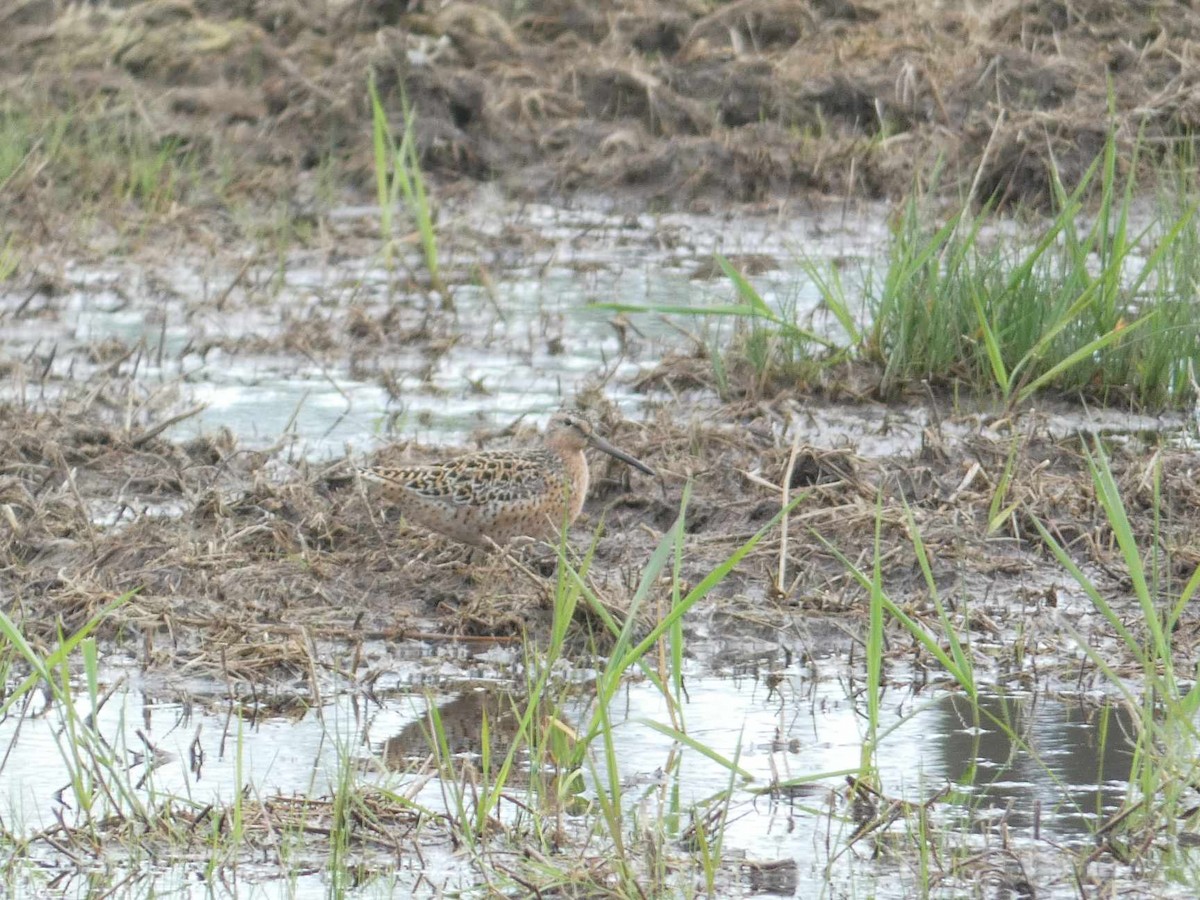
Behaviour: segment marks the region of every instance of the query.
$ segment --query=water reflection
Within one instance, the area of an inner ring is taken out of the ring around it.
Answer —
[[[1133,725],[1127,709],[1035,695],[984,695],[977,711],[965,695],[947,693],[932,697],[910,695],[901,712],[885,724],[876,762],[886,796],[919,803],[948,786],[954,789],[944,808],[959,804],[958,820],[985,825],[1002,817],[1006,828],[1069,840],[1086,840],[1098,819],[1114,813],[1125,796],[1132,759],[1128,738]],[[683,709],[689,735],[754,774],[753,788],[858,767],[866,728],[860,712],[838,684],[743,676],[738,678],[695,678],[689,684],[690,702]],[[461,759],[482,759],[482,723],[487,720],[490,759],[502,759],[515,736],[524,699],[499,690],[472,690],[447,699],[427,698],[437,709],[450,754]],[[628,686],[613,713],[619,762],[624,785],[654,785],[676,748],[670,738],[642,724],[644,720],[665,722],[660,696],[646,685]],[[428,716],[419,715],[381,743],[379,757],[392,771],[403,771],[431,754]],[[701,755],[685,753],[680,775],[683,796],[697,802],[722,790],[730,783],[728,770]],[[834,774],[791,795],[806,803],[823,803],[844,786],[840,774]],[[773,827],[767,815],[757,828],[749,816],[732,829],[753,846]],[[589,710],[579,703],[572,726],[585,729]],[[796,811],[773,810],[791,820]]]
[[[515,695],[504,691],[481,689],[468,691],[442,703],[430,703],[429,707],[436,712],[439,745],[444,738],[445,749],[451,757],[483,757],[483,728],[486,720],[488,735],[488,753],[491,760],[503,759],[518,731],[520,716]],[[408,722],[399,732],[385,740],[381,752],[381,760],[389,770],[404,772],[429,757],[435,746],[433,716],[425,715]]]
[[[685,847],[688,817],[711,815],[710,798],[733,786],[724,840],[727,856],[744,859],[740,877],[748,890],[815,897],[843,867],[875,866],[870,853],[845,854],[853,830],[842,771],[858,767],[865,733],[862,693],[845,681],[811,681],[793,672],[758,677],[748,670],[734,678],[693,671],[682,713],[688,736],[752,773],[754,781],[731,780],[728,769],[645,723],[669,723],[660,694],[647,682],[628,683],[610,709],[621,798],[638,821],[649,822],[671,799],[679,828],[676,838]],[[444,809],[448,794],[436,777],[447,762],[457,779],[482,768],[484,720],[492,769],[510,752],[526,700],[504,690],[471,686],[425,694],[397,692],[369,702],[346,694],[316,710],[297,705],[253,709],[152,702],[130,687],[113,696],[96,717],[105,741],[123,751],[134,792],[189,798],[191,804],[229,804],[240,790],[264,798],[333,797],[349,760],[357,780],[410,795],[423,809]],[[930,811],[950,834],[985,834],[1003,822],[1007,846],[1035,846],[1037,836],[1068,844],[1087,840],[1098,818],[1112,812],[1124,797],[1131,759],[1127,739],[1132,724],[1125,710],[1036,695],[986,696],[977,712],[962,694],[896,691],[888,693],[878,752],[879,809],[896,799],[918,804],[940,795]],[[0,772],[0,813],[15,833],[32,832],[77,813],[61,789],[71,780],[61,751],[62,721],[53,706],[37,715],[0,721],[0,744],[9,749]],[[570,803],[562,809],[587,828],[587,802],[608,789],[601,742],[579,778],[556,783],[548,767],[535,782],[540,802]],[[580,730],[589,723],[589,698],[572,695],[555,714]],[[518,747],[507,792],[518,799],[529,782],[530,758]],[[770,784],[821,775],[812,786],[792,792],[771,792]],[[434,751],[431,741],[430,711],[435,709],[448,753]],[[448,876],[470,880],[469,863],[450,861]],[[883,880],[872,885],[875,897],[903,897]],[[51,869],[73,865],[52,855],[38,863]],[[548,711],[539,709],[533,722],[544,727]]]
[[[940,725],[931,732],[940,748],[946,777],[957,785],[975,789],[974,810],[977,817],[986,811],[1003,812],[1010,827],[1040,826],[1042,831],[1069,838],[1087,835],[1098,818],[1112,814],[1126,793],[1133,757],[1128,737],[1135,731],[1131,715],[1125,707],[1056,700],[1039,695],[1018,697],[984,696],[977,716],[968,698],[951,694],[936,704]]]

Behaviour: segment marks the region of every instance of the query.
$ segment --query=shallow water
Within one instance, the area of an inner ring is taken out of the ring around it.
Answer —
[[[444,681],[440,688],[390,690],[370,700],[344,693],[318,709],[241,720],[221,701],[185,704],[152,697],[128,683],[100,710],[99,731],[130,767],[119,774],[143,802],[184,797],[193,808],[231,803],[240,784],[255,798],[331,796],[348,764],[358,785],[376,783],[400,791],[413,783],[431,751],[425,732],[428,704],[437,704],[457,765],[479,760],[481,711],[488,708],[496,759],[505,752],[512,728],[511,698],[494,683]],[[1059,845],[1084,845],[1098,822],[1114,811],[1127,792],[1130,756],[1121,735],[1130,733],[1128,715],[1116,708],[1025,694],[987,697],[977,721],[965,699],[950,691],[886,691],[876,765],[886,801],[923,802],[949,786],[956,793],[931,805],[931,821],[971,847],[1003,840],[1021,852],[1036,847],[1035,835]],[[871,837],[860,843],[861,853],[840,853],[855,826],[846,819],[844,772],[859,768],[865,736],[864,701],[849,681],[810,681],[796,665],[731,675],[697,664],[689,667],[683,713],[688,735],[752,773],[754,781],[737,785],[731,803],[723,856],[746,862],[794,861],[790,893],[806,897],[870,882],[875,897],[907,897],[916,886],[904,879],[878,881],[888,864],[870,862]],[[650,683],[626,683],[611,707],[615,750],[625,809],[648,823],[679,805],[685,825],[693,808],[730,786],[729,770],[646,725],[670,722],[663,700]],[[53,708],[44,716],[11,717],[0,725],[0,745],[9,749],[0,778],[0,801],[7,826],[25,836],[76,819],[60,721]],[[268,870],[243,873],[259,896],[318,896],[329,887],[320,877],[273,881]],[[468,889],[477,877],[462,857],[438,853],[434,845],[423,874],[437,882]],[[444,655],[396,672],[397,681],[427,681],[430,667],[447,672]],[[415,801],[431,809],[445,809],[447,794],[435,778],[415,794]],[[74,868],[36,844],[33,851],[48,878]],[[588,700],[568,700],[564,712],[574,726],[586,725]],[[418,876],[401,868],[376,891],[405,893],[406,879]],[[594,798],[602,760],[587,768],[584,798]],[[752,792],[801,777],[813,781],[792,791]],[[528,772],[514,776],[509,793],[521,798]],[[1106,719],[1107,742],[1097,740],[1100,719]],[[750,890],[734,878],[730,892]]]
[[[0,335],[0,354],[43,361],[54,375],[84,380],[104,371],[119,353],[105,342],[137,350],[121,369],[152,388],[170,384],[179,392],[179,408],[202,402],[206,409],[169,432],[179,439],[225,427],[251,447],[268,446],[290,432],[305,455],[327,456],[390,434],[432,442],[460,442],[478,425],[505,425],[521,415],[543,417],[589,383],[603,378],[605,394],[633,416],[645,398],[628,390],[629,376],[684,340],[674,326],[652,315],[625,322],[597,302],[697,306],[730,302],[734,292],[726,279],[696,272],[712,268],[713,253],[752,254],[762,269],[752,280],[769,303],[794,309],[806,319],[820,303],[817,291],[800,273],[801,258],[864,258],[885,236],[876,210],[831,229],[815,217],[749,220],[731,230],[724,216],[619,216],[592,209],[476,204],[445,213],[458,231],[443,256],[456,312],[441,313],[436,295],[401,287],[399,275],[422,267],[411,254],[389,269],[377,255],[360,257],[296,250],[282,260],[250,261],[243,270],[205,258],[164,261],[150,269],[142,260],[68,264],[63,270],[66,293],[26,305],[27,297],[0,293],[0,309],[20,309]],[[420,337],[355,349],[338,344],[351,307]],[[371,208],[349,208],[333,212],[329,220],[352,233],[374,230],[377,216]],[[681,324],[702,340],[715,340],[731,322]],[[514,249],[507,248],[513,233],[528,237]],[[813,327],[824,328],[832,318],[817,315]]]
[[[838,327],[803,268],[804,260],[837,263],[848,286],[887,241],[884,211],[869,207],[853,215],[742,218],[733,229],[723,216],[624,216],[586,207],[511,206],[483,202],[450,213],[468,246],[448,255],[455,314],[441,313],[436,295],[398,288],[397,271],[421,270],[417,257],[389,270],[377,256],[346,257],[296,250],[283,261],[247,262],[243,271],[206,259],[166,261],[151,269],[135,261],[67,264],[62,275],[69,287],[63,296],[26,305],[27,296],[0,292],[0,310],[21,308],[0,333],[0,356],[41,360],[57,376],[81,380],[103,373],[121,349],[96,350],[113,341],[132,353],[118,370],[142,384],[147,395],[168,394],[176,410],[203,407],[166,433],[179,440],[228,428],[244,447],[266,447],[288,438],[296,455],[323,458],[396,438],[461,445],[477,427],[500,427],[526,416],[539,423],[588,384],[603,382],[603,393],[632,417],[657,396],[630,390],[631,377],[672,349],[719,342],[734,321],[640,315],[623,318],[594,304],[608,302],[700,308],[737,299],[728,280],[712,271],[714,252],[754,263],[751,281],[766,301],[816,331],[836,337]],[[851,446],[862,456],[915,453],[931,424],[962,434],[972,424],[932,422],[924,406],[796,408],[793,427],[805,443],[818,449]],[[1117,410],[1053,411],[1047,427],[1054,434],[1096,428],[1154,431],[1180,427],[1181,417],[1130,416]],[[377,319],[392,309],[398,327],[415,330],[413,340],[362,348],[337,342],[322,350],[319,342],[348,325],[345,311],[352,306]],[[350,207],[332,212],[331,221],[355,232],[373,230],[377,215],[370,207]],[[11,384],[1,390],[33,402],[46,388]],[[507,234],[536,235],[508,251]],[[471,260],[456,271],[455,258]]]
[[[40,360],[55,377],[99,380],[112,359],[95,349],[110,341],[136,351],[119,369],[151,394],[169,394],[172,409],[205,408],[167,433],[177,440],[228,428],[243,446],[268,447],[289,436],[297,454],[320,458],[398,438],[462,444],[475,427],[505,425],[522,415],[538,420],[586,385],[604,381],[603,393],[634,419],[654,396],[632,391],[629,376],[673,348],[717,339],[732,323],[639,316],[625,324],[593,303],[704,305],[733,299],[725,279],[696,276],[716,251],[762,257],[751,280],[769,303],[795,309],[817,329],[834,329],[800,267],[804,256],[854,266],[882,248],[887,231],[879,211],[832,222],[820,216],[738,221],[696,216],[624,217],[592,209],[494,208],[485,203],[452,213],[477,245],[446,254],[458,312],[410,341],[392,340],[364,350],[305,348],[323,329],[345,328],[345,310],[356,305],[376,322],[395,306],[400,327],[418,330],[439,300],[418,290],[403,291],[378,257],[334,258],[297,250],[283,264],[253,263],[243,273],[206,261],[179,260],[147,274],[131,262],[66,267],[67,294],[4,323],[0,354]],[[374,699],[331,689],[322,708],[242,721],[231,713],[221,685],[177,679],[169,690],[144,680],[134,659],[109,675],[131,679],[99,713],[99,730],[117,750],[118,768],[143,800],[180,797],[193,804],[229,804],[242,786],[256,798],[330,795],[349,758],[357,780],[403,788],[430,753],[423,729],[428,703],[437,704],[462,760],[477,758],[484,708],[502,754],[514,659],[509,651],[464,649],[449,657],[412,645],[395,649]],[[701,645],[689,670],[684,716],[689,735],[752,772],[754,780],[734,791],[724,850],[726,860],[792,863],[766,888],[744,872],[726,872],[729,893],[908,897],[918,890],[914,874],[894,861],[871,859],[871,838],[850,849],[844,774],[863,760],[864,702],[850,671],[818,678],[769,653],[749,664],[733,665],[725,648]],[[955,692],[900,688],[884,694],[883,740],[874,758],[886,799],[922,803],[952,785],[954,794],[931,805],[933,820],[949,839],[976,850],[1008,842],[1036,863],[1040,838],[1078,847],[1127,794],[1129,757],[1120,737],[1132,730],[1122,709],[1029,693],[987,698],[980,721]],[[629,683],[612,709],[619,776],[628,813],[652,822],[701,803],[729,787],[729,770],[644,724],[669,722],[664,701],[648,684]],[[40,709],[0,721],[0,815],[6,828],[24,836],[76,818],[58,712]],[[934,430],[1012,440],[986,413],[938,423],[924,407],[796,407],[783,445],[795,438],[816,449],[851,447],[861,456],[916,454]],[[331,886],[318,871],[281,879],[275,867],[243,865],[233,875],[244,896],[326,896]],[[1180,421],[1074,409],[1045,414],[1044,427],[1055,436],[1096,429],[1159,431]],[[436,840],[422,849],[427,874],[449,888],[471,888],[480,874]],[[174,867],[139,863],[133,874],[163,890],[184,890],[204,868],[195,861]],[[374,893],[407,896],[423,873],[403,859],[370,885]],[[31,852],[43,879],[77,871],[66,857],[37,842]],[[1039,884],[1039,896],[1075,896],[1056,855]],[[371,224],[373,210],[344,209],[330,218],[351,231]],[[436,778],[419,790],[418,802],[444,811],[447,794]],[[753,792],[778,782],[812,777],[814,785],[760,795]],[[93,511],[98,526],[120,525],[121,503]],[[586,772],[585,798],[604,790],[599,762]],[[63,889],[88,896],[86,875],[71,874]],[[563,711],[578,724],[588,711],[584,696]],[[161,765],[146,772],[146,746],[156,749]],[[0,294],[0,310],[14,309],[23,298]],[[177,516],[180,509],[151,507],[143,515]],[[530,772],[519,772],[513,790],[526,791]],[[536,237],[507,246],[511,234]]]
[[[838,338],[839,328],[804,269],[805,261],[836,263],[851,294],[854,280],[887,245],[886,210],[869,206],[852,213],[746,218],[678,214],[633,216],[605,213],[600,206],[568,208],[488,202],[486,190],[478,202],[445,213],[458,229],[443,261],[456,310],[444,313],[437,295],[402,284],[399,274],[423,268],[414,250],[388,268],[378,254],[378,240],[364,244],[375,254],[360,257],[295,249],[284,260],[249,258],[241,269],[206,258],[177,258],[149,267],[143,260],[66,264],[64,295],[30,302],[28,296],[0,291],[0,310],[18,310],[0,331],[0,358],[37,360],[56,376],[84,381],[106,372],[125,347],[131,354],[117,370],[141,384],[148,395],[168,394],[176,410],[203,407],[166,433],[179,440],[228,428],[243,446],[260,448],[288,439],[298,455],[323,458],[397,438],[460,445],[479,427],[502,427],[524,416],[538,423],[588,385],[603,383],[603,393],[632,418],[657,395],[631,391],[632,376],[672,349],[719,343],[735,324],[732,319],[619,315],[596,305],[609,302],[698,308],[737,301],[732,285],[713,266],[715,252],[754,268],[749,279],[767,303],[817,332]],[[851,446],[862,456],[917,453],[931,425],[961,434],[973,424],[933,422],[925,406],[913,407],[831,406],[796,408],[793,427],[805,443],[818,449]],[[1153,431],[1180,428],[1182,417],[1132,416],[1118,410],[1051,410],[1047,428],[1058,435],[1080,430]],[[414,336],[378,345],[344,342],[350,308]],[[331,212],[330,221],[354,234],[376,230],[377,215],[372,207],[348,207]],[[47,387],[9,383],[0,393],[33,402]],[[510,249],[512,233],[525,238]]]

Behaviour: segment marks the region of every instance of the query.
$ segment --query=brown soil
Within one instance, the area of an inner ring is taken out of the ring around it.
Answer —
[[[1191,134],[1200,118],[1195,89],[1200,70],[1190,49],[1200,38],[1200,14],[1184,3],[1040,0],[953,4],[899,0],[742,0],[718,4],[681,0],[594,3],[581,0],[434,2],[419,0],[268,0],[252,3],[170,0],[92,5],[56,0],[14,0],[0,14],[6,45],[0,64],[4,95],[34,97],[61,108],[131,116],[181,153],[203,159],[222,148],[238,159],[240,187],[252,194],[277,178],[287,185],[328,158],[373,189],[367,73],[373,73],[393,122],[400,122],[402,88],[418,113],[417,134],[423,165],[445,185],[461,179],[497,181],[516,196],[598,191],[678,207],[713,201],[774,201],[811,192],[844,196],[896,197],[944,166],[942,187],[956,197],[975,184],[975,196],[1005,203],[1050,201],[1054,166],[1069,185],[1097,155],[1110,128],[1126,150],[1141,137],[1146,161],[1159,158]],[[25,172],[8,189],[31,188],[51,173]]]

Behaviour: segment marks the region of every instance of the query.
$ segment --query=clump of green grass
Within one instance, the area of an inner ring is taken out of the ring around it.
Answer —
[[[978,391],[993,391],[1010,404],[1021,404],[1042,390],[1109,401],[1127,399],[1147,408],[1188,404],[1194,395],[1184,375],[1200,353],[1200,313],[1190,298],[1195,263],[1185,267],[1186,250],[1197,241],[1193,202],[1180,212],[1160,205],[1149,224],[1133,233],[1136,159],[1128,162],[1129,176],[1120,184],[1116,143],[1113,138],[1070,194],[1054,172],[1059,212],[1029,241],[985,237],[992,218],[988,208],[971,218],[964,210],[935,230],[923,224],[931,215],[918,198],[909,199],[898,222],[883,276],[866,278],[866,301],[870,322],[859,350],[862,358],[881,367],[883,393],[889,394],[914,381],[961,382]],[[1082,215],[1082,199],[1095,190],[1100,198],[1096,215]]]
[[[1197,396],[1193,373],[1200,361],[1200,306],[1194,302],[1194,286],[1200,276],[1200,231],[1195,223],[1196,195],[1190,176],[1174,178],[1185,190],[1164,191],[1148,214],[1138,214],[1137,159],[1121,160],[1111,135],[1104,150],[1070,191],[1053,172],[1058,212],[1029,235],[1003,236],[990,206],[973,215],[966,207],[939,224],[940,215],[917,194],[901,210],[882,266],[868,265],[850,289],[834,265],[805,260],[801,266],[843,334],[837,341],[822,337],[800,321],[796,309],[774,308],[725,259],[717,259],[734,287],[735,303],[705,306],[605,304],[604,308],[702,317],[734,317],[742,326],[711,355],[717,386],[727,393],[735,362],[751,363],[739,389],[751,393],[814,380],[823,371],[852,359],[879,371],[879,393],[888,398],[915,384],[958,385],[1016,406],[1043,392],[1154,408],[1187,407]],[[1095,214],[1084,214],[1084,198],[1098,198]]]
[[[1161,463],[1154,465],[1151,486],[1154,528],[1146,547],[1138,542],[1103,447],[1098,437],[1086,454],[1095,494],[1118,550],[1118,564],[1123,567],[1136,607],[1134,617],[1110,600],[1043,523],[1034,521],[1042,540],[1087,595],[1141,671],[1135,682],[1113,668],[1110,649],[1092,646],[1082,635],[1077,638],[1083,652],[1122,697],[1136,718],[1133,770],[1125,809],[1100,827],[1097,840],[1118,858],[1141,865],[1156,864],[1182,882],[1200,888],[1200,876],[1179,842],[1181,832],[1194,832],[1198,817],[1193,794],[1200,772],[1200,728],[1196,725],[1200,706],[1200,667],[1174,644],[1180,618],[1200,588],[1200,568],[1195,568],[1185,584],[1172,588],[1172,564],[1158,530],[1161,504]]]
[[[401,196],[413,220],[419,237],[431,286],[442,296],[444,304],[449,304],[449,296],[441,276],[433,209],[426,188],[415,137],[416,112],[408,103],[407,96],[402,93],[403,129],[399,146],[395,141],[387,115],[372,76],[368,84],[372,110],[372,128],[377,194],[386,261],[390,263],[396,238],[394,234],[393,212]]]
[[[66,109],[45,98],[11,99],[0,107],[0,197],[16,195],[29,196],[31,191],[46,191],[62,208],[72,210],[76,216],[111,210],[114,203],[128,204],[148,214],[166,214],[175,204],[186,202],[198,188],[203,177],[197,155],[177,139],[156,134],[136,109],[117,107],[101,99],[80,99]]]
[[[994,220],[988,206],[972,217],[964,209],[936,229],[925,224],[933,215],[917,196],[908,200],[898,221],[882,276],[869,271],[863,280],[868,322],[855,349],[858,357],[881,368],[881,391],[887,396],[914,382],[961,383],[978,392],[994,393],[1010,405],[1020,405],[1042,391],[1159,408],[1187,405],[1196,396],[1187,375],[1200,354],[1200,309],[1191,300],[1197,262],[1190,252],[1200,239],[1194,220],[1195,200],[1182,207],[1160,202],[1143,228],[1134,231],[1137,160],[1119,160],[1112,136],[1071,193],[1053,172],[1058,213],[1029,238],[1001,238],[988,234]],[[1083,197],[1099,195],[1097,213],[1083,214]],[[846,303],[844,294],[828,294],[836,305]],[[1123,164],[1129,169],[1123,184],[1118,177]]]

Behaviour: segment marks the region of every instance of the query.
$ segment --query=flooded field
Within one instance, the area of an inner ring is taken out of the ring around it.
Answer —
[[[41,375],[81,379],[108,372],[174,393],[179,407],[204,407],[168,433],[184,438],[228,427],[245,446],[268,446],[287,434],[309,458],[327,456],[376,437],[398,435],[431,443],[462,442],[477,427],[501,427],[529,413],[542,417],[589,384],[600,386],[624,411],[638,412],[646,393],[632,390],[636,374],[671,349],[721,341],[720,327],[687,336],[657,316],[632,320],[595,306],[607,302],[702,307],[727,293],[712,253],[721,252],[737,260],[751,253],[764,295],[805,315],[819,304],[815,289],[798,295],[797,267],[803,258],[863,257],[884,238],[876,213],[859,214],[848,227],[829,230],[813,221],[757,221],[728,235],[720,218],[607,214],[585,207],[561,210],[533,205],[510,209],[497,201],[444,212],[454,223],[454,242],[443,248],[445,277],[453,283],[453,311],[444,311],[436,294],[411,283],[423,263],[414,253],[386,264],[377,249],[377,211],[350,207],[331,213],[327,251],[293,251],[281,259],[249,257],[236,269],[199,258],[157,266],[134,260],[64,267],[52,299],[40,295],[5,298],[18,311],[0,338],[9,357],[44,363]]]
[[[725,895],[834,896],[870,885],[875,897],[908,897],[921,890],[921,878],[888,843],[910,828],[915,809],[963,870],[940,872],[933,896],[960,896],[983,875],[990,889],[1020,894],[1022,884],[1038,883],[1040,895],[1073,896],[1075,887],[1056,853],[1088,851],[1094,830],[1120,808],[1128,789],[1130,716],[1101,704],[1028,695],[986,696],[978,711],[951,693],[902,689],[887,694],[878,775],[888,792],[847,801],[846,778],[857,772],[865,737],[863,719],[848,682],[816,678],[779,657],[725,668],[689,665],[686,713],[690,735],[743,770],[732,789],[727,768],[648,726],[669,718],[661,698],[649,685],[627,684],[618,695],[612,725],[624,815],[646,827],[675,821],[686,830],[715,797],[722,797],[724,860],[718,891]],[[109,695],[93,722],[130,796],[101,800],[92,813],[105,823],[141,804],[171,808],[179,826],[202,833],[186,847],[142,846],[129,857],[111,850],[68,866],[56,854],[56,822],[75,813],[68,722],[35,709],[24,720],[11,718],[0,734],[9,748],[4,777],[9,828],[29,843],[29,858],[58,891],[86,894],[92,870],[126,872],[141,892],[171,892],[212,877],[214,860],[206,857],[203,834],[238,807],[249,837],[240,854],[217,862],[224,888],[256,896],[319,896],[337,887],[325,867],[325,821],[347,779],[358,791],[405,798],[399,828],[372,821],[351,836],[347,862],[372,897],[415,892],[480,893],[482,872],[453,848],[453,832],[436,821],[455,805],[457,787],[441,779],[489,779],[480,769],[484,721],[491,723],[491,752],[501,756],[513,735],[518,699],[505,692],[510,667],[489,650],[482,660],[460,660],[462,682],[434,654],[378,681],[370,697],[347,693],[313,708],[297,700],[291,712],[244,698],[157,699],[126,682]],[[557,826],[587,844],[588,810],[610,774],[591,769],[570,794]],[[541,803],[555,802],[555,774],[531,767],[523,754],[507,789],[521,798],[535,777]],[[497,807],[496,819],[518,845],[531,827],[520,800]],[[451,756],[434,763],[429,708],[436,708]],[[288,812],[307,807],[308,821],[288,821]],[[588,699],[572,703],[580,725]],[[667,880],[673,891],[685,892],[687,879]],[[432,823],[421,826],[416,810],[430,811]],[[502,859],[515,850],[492,849]]]
[[[1200,18],[1186,3],[996,3],[494,0],[404,3],[18,0],[0,6],[0,817],[0,897],[545,897],[1056,898],[1200,896],[1199,451],[1200,236],[1194,102]],[[510,515],[552,540],[486,544],[490,515]],[[642,464],[573,447],[589,429]]]
[[[1146,887],[1123,857],[1123,821],[1157,801],[1139,793],[1148,738],[1138,693],[1146,684],[1179,715],[1123,631],[1136,603],[1092,493],[1087,449],[1099,434],[1128,503],[1160,513],[1135,525],[1172,545],[1175,568],[1155,568],[1164,592],[1181,590],[1195,518],[1189,419],[1047,403],[1019,414],[930,394],[904,403],[723,394],[711,359],[746,326],[736,320],[613,309],[711,307],[729,302],[731,287],[711,262],[716,251],[737,262],[768,304],[820,335],[840,332],[804,264],[835,262],[850,282],[884,246],[878,209],[824,220],[639,216],[478,203],[461,208],[443,257],[449,297],[422,283],[416,257],[380,258],[369,210],[338,210],[323,245],[276,258],[68,261],[52,281],[2,293],[4,576],[8,706],[0,726],[7,886],[18,895],[190,896],[200,886],[239,896],[678,896],[1075,897],[1090,884],[1113,896]],[[427,461],[471,446],[524,445],[562,403],[593,406],[614,441],[654,467],[657,480],[598,460],[586,513],[561,548],[480,555],[400,521],[353,474],[369,458]],[[1181,689],[1197,636],[1195,616],[1183,602],[1171,613]],[[1076,579],[1034,524],[1075,548],[1092,547]],[[1154,896],[1191,896],[1187,875],[1153,882]],[[1113,605],[1092,602],[1093,581]]]

